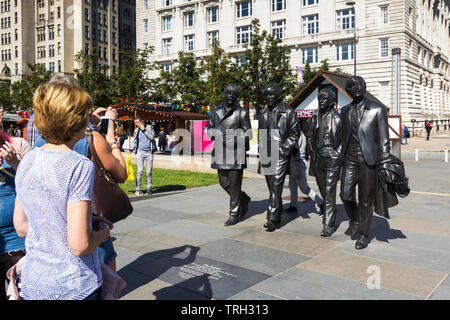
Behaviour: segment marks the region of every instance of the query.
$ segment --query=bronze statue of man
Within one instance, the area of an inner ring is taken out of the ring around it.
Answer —
[[[230,202],[229,219],[223,224],[227,226],[233,225],[239,222],[241,218],[248,210],[248,205],[250,198],[246,193],[241,190],[243,171],[247,166],[246,157],[246,151],[248,150],[249,142],[252,138],[252,133],[248,110],[240,106],[238,102],[239,90],[235,84],[228,84],[224,90],[224,98],[220,105],[212,111],[207,131],[208,136],[214,141],[214,147],[211,155],[212,159],[211,168],[218,170],[219,183],[223,189],[227,192],[230,197]]]
[[[363,78],[358,76],[353,76],[347,79],[345,87],[347,92],[353,99],[351,103],[342,108],[341,113],[342,133],[342,152],[343,162],[341,180],[341,198],[350,221],[349,228],[352,237],[360,233],[360,237],[355,244],[355,249],[362,249],[368,247],[370,228],[378,185],[377,166],[389,159],[390,150],[387,113],[385,106],[365,97],[366,89],[366,84]],[[358,186],[358,205],[356,201],[356,186]]]
[[[299,127],[299,121],[294,110],[282,100],[281,91],[277,84],[268,84],[264,90],[267,106],[259,113],[258,120],[259,163],[258,168],[259,173],[265,175],[266,181],[269,191],[269,203],[267,213],[267,221],[264,226],[268,232],[273,232],[280,222],[283,209],[282,204],[282,194],[284,182],[288,168],[291,173],[297,174],[298,167],[295,162],[295,152],[299,150],[294,148],[300,134]]]
[[[321,208],[323,216],[323,229],[320,236],[327,237],[331,236],[335,229],[336,209],[336,190],[339,177],[341,162],[341,122],[339,113],[335,110],[336,99],[336,95],[331,89],[325,88],[320,91],[318,96],[319,108],[308,121],[309,132],[308,136],[310,151],[310,175],[315,176],[324,204]]]

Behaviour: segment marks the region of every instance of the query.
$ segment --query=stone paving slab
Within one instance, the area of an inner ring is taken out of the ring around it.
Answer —
[[[145,218],[140,218],[139,216],[139,212],[135,212],[137,213],[129,216],[125,219],[115,223],[112,230],[111,229],[111,234],[113,235],[117,233],[126,233],[131,232],[135,230],[158,224],[158,222]]]
[[[234,237],[232,239],[275,249],[306,256],[310,256],[310,257],[318,255],[332,249],[341,244],[342,243],[332,240],[319,239],[312,237],[278,230],[269,233],[264,230],[256,230],[251,232],[243,233]]]
[[[310,258],[308,257],[272,249],[230,239],[223,239],[201,246],[199,253],[200,256],[205,257],[226,263],[267,274],[274,275],[286,270]]]
[[[127,285],[130,286],[129,291],[124,294],[121,298],[123,300],[141,300],[144,295],[149,300],[209,300],[208,296],[196,294],[188,290],[178,287],[166,282],[146,276],[130,270],[127,270],[120,273],[125,280],[130,279],[135,279],[134,283]],[[140,281],[135,280],[140,278]]]
[[[285,272],[269,279],[253,287],[253,289],[278,296],[290,300],[326,300],[330,299],[337,300],[373,300],[408,299],[418,299],[417,297],[386,289],[368,289],[366,282],[362,283],[336,277],[309,270],[293,268]]]
[[[147,229],[165,234],[169,236],[174,236],[179,237],[185,239],[189,239],[197,242],[206,243],[233,236],[240,234],[242,232],[224,227],[209,226],[205,224],[193,221],[187,220],[176,220],[166,223],[162,223],[156,226],[151,226]]]
[[[200,295],[213,299],[227,299],[248,288],[270,277],[269,275],[199,256],[195,256],[190,259],[177,258],[181,255],[170,257],[132,267],[132,270],[186,289]]]
[[[202,243],[186,239],[179,238],[174,236],[169,236],[162,233],[152,231],[146,228],[142,229],[136,230],[131,233],[118,233],[113,236],[116,238],[113,245],[120,247],[142,254],[148,254],[150,257],[155,258],[163,257],[167,250],[170,249],[183,247],[187,245],[191,245],[197,247],[204,243]]]
[[[450,225],[443,223],[443,219],[432,217],[423,217],[404,215],[393,220],[390,224],[391,228],[400,229],[404,231],[404,232],[409,231],[418,232],[416,233],[432,234],[440,236],[450,237]]]
[[[430,270],[440,271],[445,273],[449,271],[450,263],[450,253],[441,251],[406,245],[397,245],[395,246],[381,242],[373,241],[366,250],[354,250],[354,243],[347,242],[335,249],[345,252],[361,256],[384,260],[401,264],[405,264],[410,266],[414,266]]]
[[[333,250],[298,265],[297,267],[304,269],[318,272],[363,283],[366,283],[372,273],[368,273],[368,268],[373,266],[379,267],[381,279],[381,287],[392,290],[419,297],[425,299],[445,277],[446,273],[410,266],[405,264],[393,263],[379,259],[375,259],[347,253],[337,250]]]
[[[250,288],[230,298],[229,300],[287,300],[287,299],[279,297],[269,294]]]
[[[133,216],[142,218],[147,219],[154,222],[160,223],[164,223],[169,222],[174,220],[183,219],[192,214],[186,213],[188,212],[179,211],[171,209],[166,209],[158,207],[151,205],[147,205],[140,210],[136,212]],[[149,224],[150,226],[155,224]]]

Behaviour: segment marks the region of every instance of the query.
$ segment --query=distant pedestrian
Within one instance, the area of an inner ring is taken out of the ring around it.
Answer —
[[[152,125],[145,125],[143,120],[141,116],[137,115],[134,121],[136,126],[133,138],[131,147],[129,152],[135,151],[137,155],[137,166],[136,189],[136,195],[142,195],[143,193],[141,189],[141,180],[143,175],[144,167],[144,163],[145,163],[147,175],[147,194],[151,196],[152,176],[152,169],[153,163],[154,153],[157,149],[156,144],[154,126]]]
[[[426,121],[426,123],[425,128],[427,133],[427,137],[426,140],[429,140],[430,133],[433,127],[432,126],[430,121]]]
[[[405,144],[409,144],[407,142],[407,138],[411,137],[410,136],[409,130],[407,126],[404,124],[403,123],[402,132],[402,137],[401,144],[403,144],[403,139],[405,140]]]
[[[162,126],[158,135],[159,139],[158,138],[158,143],[159,151],[164,152],[166,152],[165,151],[167,144],[167,137],[166,132],[165,132],[163,127]]]
[[[13,136],[15,135],[15,131],[13,125],[10,125],[9,129],[8,130],[8,134],[9,136]]]
[[[15,136],[20,137],[21,137],[21,130],[18,128],[16,128],[15,132]]]

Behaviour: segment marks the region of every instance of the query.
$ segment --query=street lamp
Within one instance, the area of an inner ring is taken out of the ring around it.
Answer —
[[[347,1],[345,5],[352,6],[352,7],[354,14],[354,51],[354,75],[356,75],[356,42],[357,38],[356,27],[356,11],[354,5],[355,7],[355,1]]]

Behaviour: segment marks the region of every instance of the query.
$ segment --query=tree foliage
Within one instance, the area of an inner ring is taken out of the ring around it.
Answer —
[[[46,69],[44,65],[40,64],[27,64],[31,72],[23,77],[23,79],[15,82],[11,85],[11,103],[15,105],[15,110],[32,110],[33,106],[32,101],[33,95],[38,86],[44,83],[48,82],[52,75],[52,72]]]
[[[75,55],[75,60],[80,68],[74,69],[74,78],[79,87],[87,91],[93,100],[94,106],[99,107],[104,107],[110,105],[117,100],[115,98],[118,95],[117,88],[110,79],[107,74],[109,67],[107,64],[100,64],[98,56],[94,51],[88,54],[82,51]]]
[[[241,83],[244,101],[255,107],[257,111],[261,109],[265,106],[264,88],[270,83],[275,83],[279,85],[283,95],[290,95],[295,87],[296,83],[296,78],[291,69],[289,61],[290,59],[290,48],[285,45],[281,45],[282,41],[273,34],[268,33],[266,30],[260,31],[260,24],[258,19],[252,20],[252,38],[250,42],[244,45],[245,49],[245,62],[243,66],[243,78]]]
[[[148,95],[151,84],[150,80],[147,76],[147,72],[156,68],[154,63],[149,62],[149,57],[153,51],[153,46],[144,50],[138,49],[133,53],[130,53],[126,51],[121,51],[120,53],[122,61],[122,65],[119,71],[111,76],[115,87],[118,89],[118,96],[126,99],[139,97],[144,101],[148,100]]]

